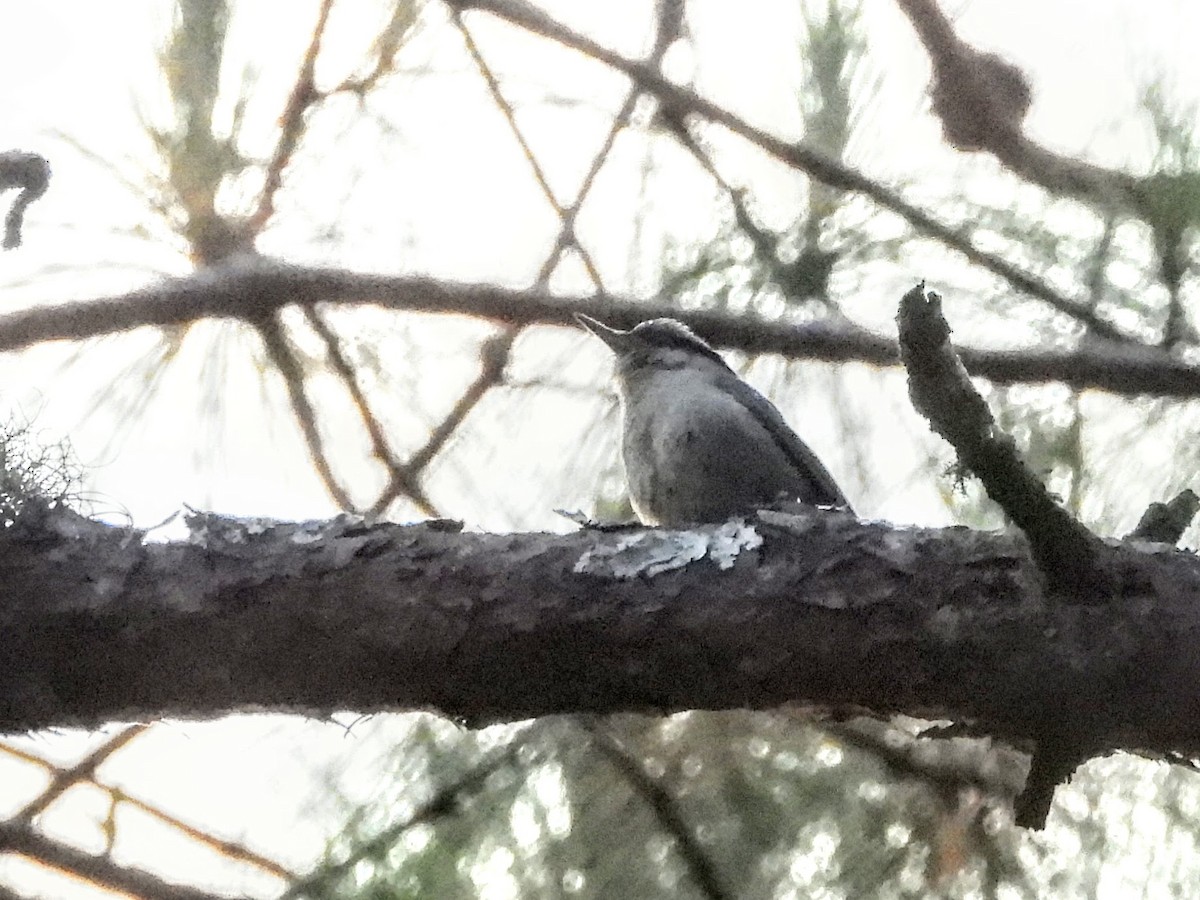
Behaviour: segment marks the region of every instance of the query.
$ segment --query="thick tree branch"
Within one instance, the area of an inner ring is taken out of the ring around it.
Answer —
[[[962,530],[893,529],[833,512],[762,512],[758,520],[688,531],[507,535],[461,534],[435,526],[364,525],[347,519],[295,525],[194,516],[187,544],[143,544],[137,532],[91,523],[62,510],[33,511],[0,535],[0,732],[171,716],[195,717],[253,708],[324,715],[334,710],[430,709],[477,724],[557,713],[773,707],[786,702],[972,722],[978,732],[1069,747],[1072,760],[1124,747],[1194,755],[1200,748],[1200,659],[1180,652],[1200,625],[1200,559],[1158,545],[1112,545],[1125,575],[1110,602],[1096,605],[1051,603],[1018,540]]]
[[[348,270],[293,266],[262,258],[245,258],[180,278],[165,280],[127,294],[34,308],[0,317],[0,353],[51,341],[80,340],[150,326],[165,327],[210,318],[231,318],[256,324],[290,304],[368,305],[397,310],[474,316],[504,325],[559,324],[575,327],[574,313],[583,312],[625,329],[656,315],[680,318],[717,346],[753,353],[776,353],[789,358],[890,366],[900,363],[895,342],[855,326],[821,322],[801,325],[736,318],[717,312],[681,311],[668,303],[606,297],[559,297],[543,291],[505,289],[493,285],[456,283],[420,277],[357,273]],[[968,372],[1000,384],[1059,382],[1078,389],[1095,389],[1123,395],[1200,397],[1200,371],[1159,348],[1097,343],[1071,350],[999,351],[957,349]]]
[[[275,198],[282,184],[283,171],[291,160],[300,142],[304,128],[304,114],[320,98],[315,81],[316,62],[325,33],[333,0],[322,0],[317,19],[309,44],[300,64],[296,79],[280,119],[280,132],[270,160],[267,166],[257,208],[247,223],[247,232],[258,236],[275,212]]]
[[[696,837],[693,829],[684,816],[675,797],[648,773],[636,754],[622,746],[618,738],[604,728],[588,722],[584,727],[591,738],[594,747],[617,771],[627,781],[631,788],[649,807],[662,829],[672,837],[692,879],[700,893],[707,900],[731,900],[735,895],[726,889],[714,863]]]
[[[949,343],[950,330],[941,313],[940,298],[919,284],[902,298],[898,316],[901,350],[909,377],[910,394],[917,410],[927,417],[933,429],[953,445],[964,468],[978,476],[990,496],[1027,537],[1032,554],[1054,599],[1077,603],[1117,603],[1127,596],[1132,585],[1148,577],[1146,572],[1130,566],[1130,558],[1118,548],[1104,542],[1061,507],[1019,457],[1012,439],[1000,432],[986,404],[973,385]],[[1095,753],[1097,734],[1085,719],[1065,720],[1046,708],[1030,715],[1036,746],[1025,790],[1015,803],[1016,821],[1023,826],[1042,827],[1049,812],[1055,787],[1070,777],[1076,767]],[[1152,505],[1133,535],[1140,538],[1180,535],[1200,506],[1192,491],[1185,491],[1168,504]]]
[[[518,752],[529,745],[532,739],[545,729],[536,722],[506,744],[495,749],[466,773],[442,786],[410,816],[389,826],[373,837],[360,843],[344,859],[321,866],[290,886],[275,900],[296,900],[300,898],[319,898],[331,896],[338,883],[347,877],[360,861],[384,857],[405,832],[419,824],[433,821],[459,812],[465,797],[479,793],[485,788],[488,777],[497,771],[518,765]]]
[[[257,323],[258,332],[270,359],[283,378],[289,399],[306,444],[311,462],[327,491],[342,510],[355,510],[355,505],[347,490],[340,484],[333,470],[319,426],[316,412],[307,394],[304,371],[277,317],[266,317]]]
[[[950,343],[950,330],[941,310],[941,296],[925,289],[923,281],[902,297],[897,318],[902,357],[908,373],[910,395],[917,410],[928,419],[932,428],[953,446],[963,467],[980,478],[988,494],[1027,536],[1032,552],[1052,590],[1076,599],[1102,601],[1120,589],[1121,567],[1108,547],[1062,507],[1021,459],[1011,438],[1001,432]],[[1200,509],[1200,500],[1189,488],[1167,503],[1152,503],[1129,539],[1170,543],[1177,541]]]

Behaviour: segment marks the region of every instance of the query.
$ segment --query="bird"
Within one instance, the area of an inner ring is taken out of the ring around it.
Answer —
[[[622,412],[622,454],[632,508],[642,524],[671,527],[722,521],[783,500],[795,500],[805,504],[851,508],[842,491],[820,460],[788,425],[776,407],[732,370],[719,353],[681,322],[668,318],[650,319],[625,332],[581,313],[575,318],[610,349],[616,358],[616,384]]]

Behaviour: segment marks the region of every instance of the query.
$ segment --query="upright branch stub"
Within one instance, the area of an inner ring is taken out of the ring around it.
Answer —
[[[942,122],[945,140],[955,148],[966,151],[986,150],[1011,145],[1021,140],[1022,123],[1032,103],[1032,89],[1028,79],[1018,67],[996,55],[979,51],[959,38],[951,22],[935,0],[898,0],[898,6],[910,19],[929,55],[933,71],[931,95],[933,110]]]
[[[1137,540],[1173,544],[1177,543],[1200,509],[1200,499],[1191,489],[1185,489],[1167,503],[1155,502],[1150,504],[1133,531],[1127,536],[1127,540]]]
[[[984,400],[974,387],[949,341],[950,330],[941,312],[941,298],[920,283],[902,297],[897,316],[901,357],[909,375],[909,392],[916,409],[929,420],[933,430],[953,445],[963,466],[979,477],[987,493],[1025,534],[1034,559],[1052,591],[1085,601],[1103,601],[1110,578],[1104,570],[1105,548],[1101,541],[1057,503],[1041,482],[1021,461],[1011,438],[999,430]]]
[[[27,152],[13,150],[0,153],[0,193],[15,187],[21,190],[5,218],[3,249],[13,249],[20,245],[24,212],[29,205],[47,191],[50,174],[49,162],[39,155]]]

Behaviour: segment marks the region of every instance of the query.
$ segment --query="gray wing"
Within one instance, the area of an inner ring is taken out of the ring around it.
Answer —
[[[732,395],[764,425],[787,456],[812,485],[814,494],[812,502],[818,505],[841,506],[850,510],[850,506],[836,482],[816,455],[790,427],[776,407],[754,388],[739,378],[730,370],[727,375],[723,372],[719,377],[719,387]]]

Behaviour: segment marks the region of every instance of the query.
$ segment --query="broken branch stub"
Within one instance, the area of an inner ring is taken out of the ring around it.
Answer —
[[[3,249],[14,249],[21,244],[21,231],[25,210],[32,202],[44,194],[48,186],[50,174],[49,162],[35,153],[13,150],[0,153],[0,192],[19,187],[20,192],[5,218]]]
[[[1081,601],[1103,601],[1108,597],[1112,580],[1102,564],[1104,544],[1056,502],[1035,474],[1022,461],[1011,438],[999,429],[984,400],[974,386],[951,344],[949,327],[941,313],[941,296],[924,288],[923,281],[902,297],[897,318],[902,362],[908,371],[910,396],[916,409],[928,419],[933,430],[952,444],[962,465],[980,478],[986,491],[1028,538],[1032,555],[1052,592]]]

